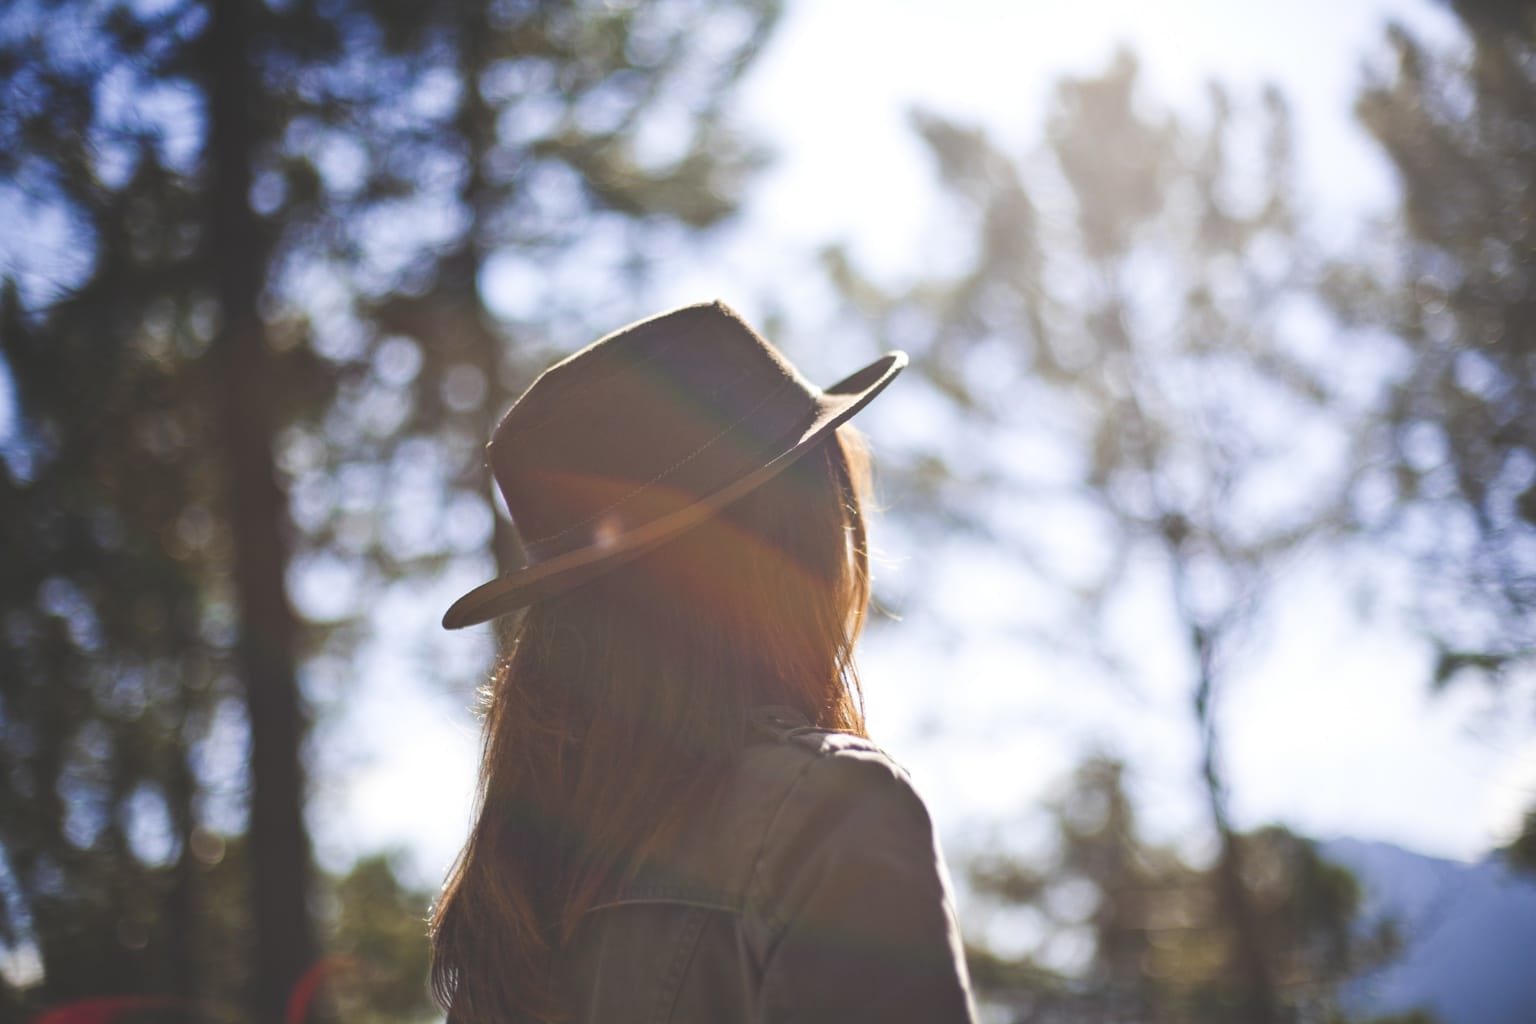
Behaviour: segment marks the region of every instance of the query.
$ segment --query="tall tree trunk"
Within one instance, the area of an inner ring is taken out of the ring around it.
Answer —
[[[302,750],[307,723],[296,680],[296,621],[284,587],[289,559],[287,509],[273,463],[272,368],[257,305],[268,255],[263,233],[249,206],[255,133],[253,114],[258,83],[249,46],[256,9],[249,0],[209,0],[207,68],[209,86],[210,256],[223,323],[213,350],[226,502],[234,549],[234,588],[239,619],[236,662],[246,700],[251,741],[249,851],[254,932],[253,1007],[260,1022],[283,1020],[285,1001],[315,957],[315,940],[307,906],[311,881],[310,843],[303,815],[304,788]]]
[[[1158,500],[1163,509],[1159,539],[1169,560],[1174,605],[1188,635],[1197,670],[1191,702],[1200,736],[1201,779],[1212,825],[1218,840],[1218,857],[1214,869],[1217,911],[1228,938],[1226,966],[1235,983],[1238,1018],[1246,1024],[1277,1024],[1280,1012],[1260,924],[1244,875],[1242,838],[1233,829],[1227,809],[1227,794],[1221,767],[1219,736],[1215,715],[1218,675],[1215,656],[1223,625],[1208,626],[1196,608],[1190,592],[1189,567],[1190,524],[1171,501]],[[1154,480],[1162,455],[1148,447],[1140,453],[1143,472]],[[1145,438],[1157,436],[1139,401],[1130,405]],[[1125,302],[1116,301],[1116,323],[1123,322]],[[1129,350],[1129,338],[1119,337],[1121,350]]]
[[[198,969],[198,931],[200,927],[197,856],[195,850],[197,778],[191,759],[189,718],[191,702],[184,693],[166,794],[174,830],[180,847],[162,912],[167,934],[166,956],[170,994],[192,1001],[200,995],[200,973]]]
[[[1217,906],[1230,939],[1228,962],[1237,984],[1237,1001],[1241,1020],[1248,1024],[1275,1024],[1279,1013],[1260,926],[1244,876],[1242,838],[1234,831],[1228,815],[1213,702],[1215,692],[1214,641],[1209,631],[1193,623],[1190,632],[1198,669],[1193,705],[1200,732],[1201,774],[1212,824],[1217,834],[1219,847],[1215,873]],[[1180,609],[1187,621],[1193,621],[1183,586],[1184,562],[1177,560],[1175,571],[1178,584]]]
[[[459,196],[472,217],[460,250],[444,261],[442,271],[464,328],[462,337],[468,361],[483,374],[488,392],[482,407],[482,437],[489,437],[498,412],[502,341],[479,285],[487,254],[484,235],[492,209],[510,198],[487,179],[486,166],[496,141],[496,115],[481,93],[480,80],[495,58],[491,47],[495,37],[486,24],[486,12],[479,4],[465,4],[458,25],[458,58],[461,96],[454,127],[465,145],[467,170]],[[492,550],[499,575],[524,565],[524,555],[515,530],[505,517],[493,514]]]

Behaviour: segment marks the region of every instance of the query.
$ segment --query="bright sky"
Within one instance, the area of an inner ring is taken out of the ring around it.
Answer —
[[[1350,122],[1349,107],[1367,55],[1381,56],[1382,22],[1392,16],[1437,39],[1454,37],[1448,16],[1428,2],[1297,0],[1267,5],[1216,0],[1076,0],[1072,3],[890,0],[794,0],[777,36],[747,81],[743,118],[781,154],[737,228],[663,287],[657,306],[718,294],[753,316],[767,290],[812,305],[826,298],[823,284],[783,278],[783,267],[809,267],[808,253],[831,239],[847,240],[865,265],[890,276],[921,271],[933,229],[930,166],[905,121],[912,104],[988,125],[1018,153],[1035,140],[1056,77],[1100,71],[1122,41],[1138,53],[1149,91],[1173,105],[1196,110],[1212,76],[1239,90],[1273,80],[1290,99],[1297,123],[1300,168],[1321,222],[1342,223],[1390,203],[1391,174]],[[1506,704],[1469,688],[1431,699],[1422,685],[1425,652],[1407,635],[1358,626],[1327,565],[1302,566],[1281,590],[1285,611],[1253,648],[1225,703],[1226,745],[1236,814],[1246,827],[1276,820],[1320,838],[1343,835],[1391,841],[1431,854],[1471,859],[1484,853],[1536,791],[1536,743],[1527,717],[1506,712],[1531,706],[1532,694],[1511,694]],[[1201,826],[1186,692],[1175,677],[1134,694],[1084,681],[1012,639],[980,632],[959,649],[938,645],[926,623],[916,619],[882,629],[864,644],[866,698],[875,737],[912,770],[951,845],[958,847],[1012,821],[1094,743],[1114,746],[1142,772],[1138,793],[1150,827],[1161,836],[1176,837]],[[425,880],[439,880],[466,833],[478,740],[466,708],[473,679],[453,694],[427,693],[407,681],[411,659],[431,655],[391,638],[337,733],[366,743],[329,753],[329,765],[364,756],[315,812],[322,855],[334,862],[383,842],[407,843]],[[381,612],[395,621],[429,618],[475,580],[458,580]],[[953,599],[1010,585],[967,562]],[[483,651],[484,633],[433,642],[467,666]],[[888,550],[891,574],[922,553]]]

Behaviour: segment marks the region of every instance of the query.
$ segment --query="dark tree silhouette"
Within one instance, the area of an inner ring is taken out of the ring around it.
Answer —
[[[1529,671],[1536,648],[1536,127],[1536,6],[1524,0],[1458,0],[1451,4],[1467,31],[1468,50],[1438,52],[1397,26],[1388,33],[1393,62],[1375,71],[1357,101],[1357,115],[1395,169],[1402,199],[1398,215],[1379,232],[1380,244],[1368,258],[1337,267],[1328,286],[1332,305],[1346,322],[1392,339],[1402,371],[1392,380],[1384,414],[1364,438],[1364,467],[1353,508],[1362,528],[1394,552],[1406,552],[1421,570],[1406,602],[1439,652],[1433,680],[1438,687],[1466,677],[1500,681],[1517,671]],[[1530,814],[1512,850],[1517,855],[1536,844],[1536,814]]]
[[[1528,3],[1467,2],[1453,5],[1464,21],[1472,48],[1467,55],[1435,53],[1398,27],[1389,34],[1396,62],[1375,74],[1356,103],[1360,120],[1391,160],[1402,194],[1400,216],[1382,232],[1383,242],[1368,264],[1338,269],[1333,285],[1335,307],[1351,322],[1387,332],[1400,346],[1406,371],[1398,375],[1374,442],[1375,463],[1356,506],[1367,528],[1413,554],[1425,569],[1418,612],[1442,652],[1436,678],[1442,684],[1467,669],[1494,674],[1527,658],[1536,647],[1536,309],[1536,135],[1536,8]]]
[[[0,438],[0,501],[7,571],[0,575],[0,808],[0,942],[40,961],[21,989],[0,984],[0,1005],[20,1011],[93,994],[169,993],[278,1020],[299,978],[319,960],[315,900],[338,883],[314,879],[305,810],[313,704],[370,629],[368,602],[305,604],[317,567],[338,567],[359,593],[437,572],[451,558],[476,562],[494,514],[476,456],[500,395],[519,384],[523,361],[579,332],[580,295],[523,308],[515,339],[486,299],[490,265],[553,273],[588,259],[594,236],[621,238],[636,281],[652,257],[729,214],[757,157],[728,130],[724,104],[774,18],[772,3],[543,4],[175,0],[160,5],[9,4],[0,13],[0,201],[35,237],[3,245],[0,377],[14,395],[14,418]],[[231,919],[226,903],[243,884],[245,911]]]

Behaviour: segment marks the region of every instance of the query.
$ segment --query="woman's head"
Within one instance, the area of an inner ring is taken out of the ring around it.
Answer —
[[[487,462],[511,514],[529,564],[470,590],[445,612],[443,626],[455,629],[482,623],[563,592],[687,530],[752,493],[819,446],[890,384],[906,364],[905,354],[891,351],[824,390],[806,381],[777,349],[722,303],[687,306],[629,325],[562,360],[541,374],[500,420],[486,449]]]
[[[732,706],[736,721],[751,704],[791,705],[825,728],[858,729],[860,724],[848,677],[852,644],[862,623],[869,590],[863,509],[867,462],[860,440],[845,428],[833,434],[789,468],[696,527],[640,557],[573,590],[532,606],[514,632],[515,643],[541,646],[534,660],[560,675],[564,686],[593,701],[593,715],[630,713],[637,718],[672,718],[695,706]]]
[[[829,433],[785,470],[693,528],[623,565],[531,606],[512,627],[506,654],[488,689],[480,816],[433,917],[434,989],[462,1024],[552,1011],[542,967],[607,880],[638,861],[708,790],[746,741],[747,711],[765,703],[792,707],[821,727],[863,733],[863,723],[852,653],[870,593],[863,510],[869,466],[861,441],[846,426]]]

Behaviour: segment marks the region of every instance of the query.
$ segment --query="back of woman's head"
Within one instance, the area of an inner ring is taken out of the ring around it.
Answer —
[[[545,979],[550,955],[570,935],[603,886],[636,864],[710,791],[747,740],[748,711],[759,704],[789,706],[820,727],[863,733],[852,647],[862,623],[869,590],[863,507],[868,461],[857,436],[844,426],[776,476],[690,531],[580,586],[535,604],[511,627],[508,650],[485,695],[487,716],[479,817],[433,915],[433,988],[458,1024],[553,1018],[559,1012]]]

